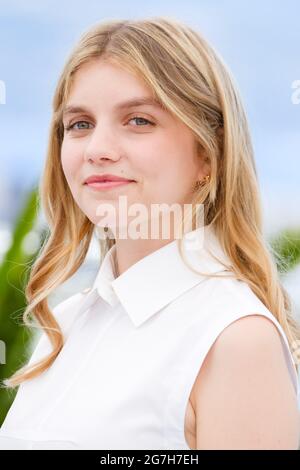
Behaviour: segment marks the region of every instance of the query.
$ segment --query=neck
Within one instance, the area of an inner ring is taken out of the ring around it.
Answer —
[[[119,231],[114,231],[114,235],[116,247],[115,252],[115,257],[116,275],[118,276],[122,274],[134,264],[145,257],[173,241],[180,236],[178,230],[174,231],[174,220],[170,225],[170,231],[167,226],[164,233],[161,228],[155,236],[151,236],[151,229],[145,230],[143,233],[144,238],[138,237],[136,239],[126,233],[126,236],[119,236]]]
[[[124,239],[116,239],[115,263],[116,269],[116,275],[118,276],[122,274],[134,264],[148,255],[154,252],[174,240],[172,239],[156,239],[150,240],[140,239],[136,240]]]

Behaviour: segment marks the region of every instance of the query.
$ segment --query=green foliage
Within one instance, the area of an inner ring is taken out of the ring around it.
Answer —
[[[0,362],[0,380],[9,377],[18,369],[28,362],[31,352],[31,347],[36,331],[33,332],[26,327],[22,325],[22,318],[26,305],[26,300],[24,292],[31,266],[35,259],[40,249],[41,244],[34,254],[28,255],[24,248],[24,241],[26,237],[32,230],[37,219],[38,205],[38,193],[36,188],[28,193],[24,206],[16,221],[11,244],[2,261],[0,268],[0,339],[5,347],[4,364]],[[1,425],[14,398],[17,390],[8,390],[4,388],[0,388],[0,425]],[[41,234],[41,243],[42,242],[43,234]]]
[[[271,238],[270,243],[274,253],[275,260],[277,264],[278,269],[280,273],[284,273],[289,271],[293,269],[300,261],[300,228],[298,229],[287,229],[281,232],[276,236]]]

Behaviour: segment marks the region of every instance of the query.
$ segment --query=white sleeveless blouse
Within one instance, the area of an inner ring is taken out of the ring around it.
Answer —
[[[0,430],[0,449],[174,449],[189,450],[184,434],[185,413],[191,389],[206,355],[218,336],[229,324],[242,317],[253,314],[260,314],[272,320],[279,330],[291,379],[298,394],[298,383],[294,360],[284,332],[278,321],[244,282],[225,276],[231,273],[224,265],[230,266],[230,262],[222,249],[211,224],[189,233],[197,238],[185,241],[187,259],[199,272],[219,274],[220,278],[208,278],[189,269],[182,260],[177,248],[177,239],[140,260],[116,278],[114,267],[115,245],[106,254],[91,289],[75,294],[57,305],[53,312],[61,326],[66,340],[64,347],[50,368],[38,377],[22,384]],[[47,337],[43,332],[28,363],[32,365],[52,350]]]

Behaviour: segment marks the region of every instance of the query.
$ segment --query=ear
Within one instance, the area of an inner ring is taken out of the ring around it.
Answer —
[[[195,140],[195,146],[196,156],[198,163],[198,167],[197,180],[200,181],[206,176],[211,174],[211,167],[209,159],[206,154],[205,150],[199,141],[200,140]]]
[[[208,158],[203,158],[205,157],[200,156],[199,169],[197,174],[197,178],[199,182],[200,181],[206,176],[211,174],[211,166],[208,160]]]

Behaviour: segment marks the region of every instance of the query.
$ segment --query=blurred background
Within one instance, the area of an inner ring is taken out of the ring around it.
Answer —
[[[300,127],[300,3],[296,0],[277,1],[273,0],[242,2],[235,0],[184,1],[168,0],[143,3],[134,0],[106,2],[93,0],[85,3],[78,1],[49,0],[5,1],[0,2],[0,265],[0,372],[0,379],[8,376],[27,361],[37,337],[32,337],[19,324],[26,303],[23,292],[29,269],[46,234],[47,228],[43,215],[39,209],[36,191],[45,160],[53,94],[56,82],[69,53],[83,32],[93,24],[105,19],[130,18],[165,15],[182,20],[201,32],[222,56],[234,75],[247,112],[254,146],[264,214],[264,236],[285,260],[285,269],[279,266],[283,283],[291,297],[295,315],[300,319]],[[100,255],[97,240],[94,238],[84,264],[77,273],[51,296],[49,303],[52,307],[70,295],[91,285],[99,265]],[[0,426],[14,397],[14,392],[8,393],[0,389]]]

